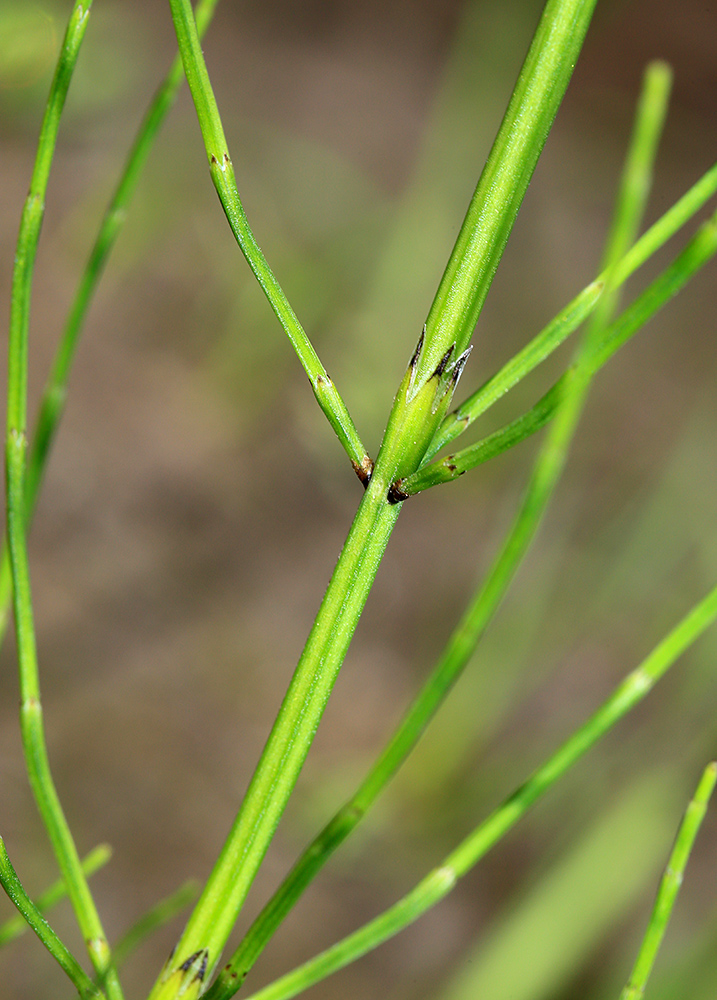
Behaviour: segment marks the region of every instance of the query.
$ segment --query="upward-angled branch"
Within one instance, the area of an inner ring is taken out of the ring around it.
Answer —
[[[189,0],[170,0],[175,27],[187,78],[195,105],[210,166],[210,173],[230,226],[240,248],[286,333],[308,377],[317,400],[348,455],[358,476],[365,484],[371,473],[371,462],[344,402],[325,369],[266,260],[251,230],[240,198],[223,128],[204,59],[194,17]]]

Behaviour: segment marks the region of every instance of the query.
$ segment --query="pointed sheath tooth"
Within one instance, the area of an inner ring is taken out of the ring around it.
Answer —
[[[410,367],[415,369],[425,341],[426,329],[425,325],[424,325],[414,352],[410,362]]]
[[[451,374],[454,389],[464,369],[470,355],[473,349],[473,345],[470,345],[457,359],[454,364]]]
[[[455,342],[446,351],[440,360],[432,376],[434,378],[440,378],[448,366],[455,347]]]

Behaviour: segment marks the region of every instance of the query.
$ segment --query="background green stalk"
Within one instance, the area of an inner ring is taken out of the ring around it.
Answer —
[[[55,882],[37,897],[33,902],[34,908],[42,914],[46,912],[67,896],[67,889],[64,882],[60,879]],[[86,856],[82,862],[83,871],[88,878],[106,864],[110,860],[112,852],[108,845],[99,845]],[[0,925],[0,947],[19,937],[30,927],[22,915],[18,915]]]
[[[396,396],[374,472],[293,679],[226,845],[172,958],[152,991],[151,1000],[169,1000],[181,994],[192,1000],[201,992],[206,975],[214,968],[295,783],[369,591],[375,572],[401,505],[387,504],[387,491],[394,479],[416,470],[444,414],[448,396],[464,363],[454,337],[436,354],[436,337],[422,339]],[[482,251],[491,256],[504,244],[548,130],[575,63],[593,8],[593,2],[549,0],[490,161],[489,176],[499,163],[520,190],[520,197],[495,203],[490,183],[480,182],[451,260],[459,269],[462,292],[474,285],[486,291],[498,257],[486,264]],[[246,225],[221,124],[187,0],[170,0],[181,52],[205,142],[213,180],[241,247],[283,322],[293,316]],[[453,304],[440,294],[441,331],[463,328],[466,320],[458,300]],[[495,237],[487,248],[482,235],[473,240],[472,235],[484,222],[481,199],[488,201]],[[425,359],[431,350],[437,356],[431,365]],[[526,127],[518,130],[518,116]]]
[[[365,483],[371,474],[371,461],[361,441],[346,406],[315,351],[264,256],[250,228],[240,199],[224,133],[202,52],[196,24],[189,0],[170,0],[179,47],[191,93],[194,101],[209,161],[211,176],[233,233],[244,256],[287,335],[308,377],[318,403],[347,453],[358,476]]]
[[[703,224],[681,253],[607,329],[587,361],[590,371],[593,375],[660,309],[685,286],[690,279],[717,253],[717,213]],[[475,444],[427,465],[400,482],[400,490],[409,496],[441,483],[449,482],[507,450],[542,428],[556,413],[574,373],[571,367],[529,411]]]
[[[234,994],[265,945],[329,857],[357,825],[415,745],[427,725],[471,657],[480,638],[499,605],[536,532],[563,467],[572,437],[573,422],[547,441],[540,454],[523,503],[500,554],[448,644],[442,656],[389,743],[355,794],[350,798],[306,850],[255,922],[208,994],[210,1000],[225,1000]],[[667,105],[669,90],[669,74],[663,66],[648,68],[618,199],[608,252],[621,257],[643,213],[646,194]],[[635,189],[640,189],[642,197],[634,197]],[[606,315],[596,319],[604,323]],[[604,301],[611,306],[609,296]]]
[[[7,894],[18,910],[26,924],[32,929],[49,952],[75,985],[82,999],[99,998],[103,996],[99,989],[95,986],[70,952],[49,925],[39,910],[26,893],[9,859],[3,840],[0,836],[0,880]]]
[[[546,792],[604,735],[626,714],[640,702],[676,661],[717,618],[717,588],[715,588],[666,636],[636,670],[627,675],[601,707],[539,768],[489,816],[435,869],[395,905],[357,931],[294,970],[250,996],[247,1000],[287,1000],[354,961],[404,929],[448,894],[459,879],[487,854]]]
[[[677,834],[674,846],[661,882],[640,951],[628,983],[620,995],[620,1000],[638,1000],[642,997],[669,922],[695,840],[707,810],[708,803],[717,782],[717,762],[712,761],[705,769],[693,797],[688,806]]]
[[[71,13],[44,114],[30,189],[21,220],[13,277],[9,331],[6,464],[7,492],[7,528],[13,583],[14,608],[18,650],[21,704],[21,734],[30,784],[47,831],[94,967],[98,974],[106,974],[109,1000],[120,1000],[122,994],[116,975],[111,967],[111,956],[104,931],[71,833],[58,798],[49,766],[43,724],[26,539],[26,516],[25,489],[29,314],[33,271],[44,208],[45,197],[61,114],[87,23],[91,4],[76,2]]]
[[[48,457],[64,409],[70,372],[83,323],[110,253],[124,224],[128,205],[162,123],[173,104],[184,76],[181,58],[177,56],[146,113],[129,154],[117,187],[104,215],[99,231],[73,300],[41,399],[37,421],[28,452],[24,494],[27,522],[31,520]],[[0,645],[7,627],[12,581],[8,549],[4,543],[0,560]],[[218,0],[199,0],[196,10],[197,25],[200,36],[204,34],[212,18]]]
[[[443,447],[453,441],[510,389],[524,378],[564,342],[593,311],[602,293],[607,275],[605,271],[585,288],[535,337],[480,388],[445,418],[426,453],[424,464]],[[633,245],[612,272],[613,287],[618,288],[683,226],[717,191],[717,165],[712,168],[656,222]]]

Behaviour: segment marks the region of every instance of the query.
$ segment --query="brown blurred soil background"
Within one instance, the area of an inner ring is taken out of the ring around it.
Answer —
[[[81,851],[107,840],[115,856],[92,881],[112,937],[188,877],[205,877],[231,823],[360,497],[360,486],[317,409],[300,367],[239,254],[213,193],[193,109],[184,91],[157,143],[88,320],[71,382],[69,402],[33,527],[31,556],[50,761]],[[332,860],[251,973],[252,990],[360,925],[407,890],[568,734],[717,579],[715,264],[611,362],[596,382],[564,480],[534,549],[469,670],[410,762],[348,845]],[[248,216],[260,243],[374,454],[396,386],[413,347],[537,19],[535,0],[378,2],[222,0],[204,46]],[[711,633],[689,654],[645,704],[580,765],[441,906],[391,943],[314,989],[309,996],[398,1000],[600,1000],[615,997],[628,972],[675,826],[717,738],[717,637]],[[607,0],[599,11],[480,321],[458,399],[479,385],[595,275],[643,66],[657,56],[673,64],[676,84],[647,221],[655,219],[715,161],[717,113],[717,7],[701,0]],[[243,930],[301,849],[361,777],[442,647],[515,511],[537,443],[532,440],[488,466],[406,504],[304,773],[239,924]],[[97,0],[62,126],[39,253],[32,305],[31,398],[36,402],[84,260],[141,114],[174,53],[169,6],[159,0]],[[0,297],[6,318],[14,245],[51,68],[69,3],[4,0],[0,8]],[[710,816],[701,835],[655,985],[655,997],[717,994],[717,818]],[[0,830],[25,885],[38,892],[57,875],[27,784],[19,742],[14,647],[9,639],[0,662]],[[0,955],[0,999],[69,997],[71,990],[29,934]],[[128,999],[144,996],[180,930],[180,919],[143,945],[125,969]],[[475,437],[529,407],[567,362],[568,349],[490,413]],[[78,953],[82,949],[69,907],[62,905],[51,921]],[[685,240],[681,238],[645,270],[653,276]]]

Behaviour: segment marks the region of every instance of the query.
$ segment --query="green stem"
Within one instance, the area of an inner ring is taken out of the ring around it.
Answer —
[[[21,220],[13,277],[9,333],[6,464],[7,496],[7,528],[12,576],[19,665],[21,704],[21,732],[30,783],[96,972],[106,976],[109,1000],[121,1000],[122,995],[100,919],[70,831],[59,801],[49,767],[43,726],[26,539],[26,513],[25,490],[29,317],[32,279],[49,175],[53,157],[61,114],[88,20],[92,0],[74,3],[58,61],[41,127],[37,154],[28,196]]]
[[[486,163],[429,313],[426,324],[426,351],[417,376],[419,383],[428,376],[448,348],[454,343],[456,354],[463,353],[470,339],[506,243],[554,118],[573,72],[595,5],[595,0],[548,0],[499,131]]]
[[[386,501],[387,484],[375,475],[371,480],[341,554],[305,648],[239,812],[216,865],[174,953],[174,957],[152,993],[152,1000],[177,996],[196,997],[217,962],[295,784],[354,631],[400,508]]]
[[[89,307],[110,253],[124,224],[127,208],[158,132],[175,99],[184,76],[181,59],[178,55],[147,111],[128,156],[117,187],[105,213],[70,309],[40,404],[36,427],[30,443],[25,482],[26,519],[31,520],[48,457],[65,406],[68,380],[80,333]],[[7,547],[4,543],[0,560],[0,645],[6,631],[12,581]],[[218,0],[199,0],[196,10],[198,32],[203,35],[211,20]]]
[[[317,400],[348,455],[359,478],[365,483],[371,474],[371,461],[362,443],[346,406],[315,351],[264,256],[249,226],[240,198],[218,109],[209,78],[189,0],[170,0],[179,47],[209,160],[211,176],[236,241],[288,337],[308,377]]]
[[[176,950],[151,995],[151,1000],[168,1000],[182,994],[191,1000],[200,993],[208,971],[213,969],[296,780],[400,506],[400,498],[387,492],[394,481],[416,470],[445,413],[466,357],[455,336],[447,336],[439,351],[435,331],[460,331],[465,319],[462,296],[471,284],[486,291],[544,140],[571,73],[594,7],[592,0],[549,0],[498,138],[475,195],[445,276],[417,349],[396,396],[373,475],[297,670],[225,848]],[[294,318],[248,229],[238,196],[221,124],[187,0],[170,0],[185,70],[195,103],[215,185],[242,249],[285,324]],[[495,186],[505,183],[505,174],[516,197],[496,197]],[[456,298],[446,293],[446,279],[462,290]]]
[[[38,896],[33,904],[37,911],[44,914],[67,896],[67,889],[63,880],[59,879]],[[82,867],[85,874],[88,878],[108,862],[111,856],[111,848],[107,845],[99,845],[82,860]],[[28,928],[28,922],[19,914],[0,925],[0,947],[1,947],[21,936]]]
[[[588,360],[589,371],[594,374],[660,309],[685,286],[695,273],[717,253],[717,213],[704,223],[676,259],[607,329]],[[536,432],[555,416],[574,373],[572,367],[528,412],[487,437],[460,451],[426,465],[417,472],[397,483],[401,493],[410,496],[436,485],[452,481],[469,470],[495,457]]]
[[[357,791],[306,850],[255,922],[208,994],[210,1000],[226,1000],[236,992],[250,968],[276,929],[331,854],[355,827],[416,744],[421,734],[464,668],[505,593],[536,532],[565,462],[579,408],[573,408],[570,423],[562,428],[558,425],[540,453],[520,511],[498,557],[460,624],[453,634],[441,659],[405,716],[393,737]],[[643,211],[644,196],[635,198],[633,194],[638,176],[643,188],[653,161],[667,102],[667,89],[654,87],[655,71],[651,69],[647,74],[617,205],[606,257],[612,257],[622,253]],[[606,316],[596,315],[596,322],[604,323]],[[635,146],[640,146],[640,157],[636,155]]]
[[[466,430],[473,422],[560,346],[593,311],[602,293],[607,274],[604,270],[595,280],[585,288],[535,337],[480,388],[445,418],[426,454],[425,463]],[[715,165],[656,222],[640,238],[630,249],[613,271],[612,281],[615,288],[619,288],[692,217],[696,214],[717,191],[717,165]]]
[[[704,770],[694,796],[688,806],[678,831],[673,849],[660,885],[647,929],[634,967],[628,983],[621,993],[620,1000],[638,1000],[642,997],[667,928],[682,882],[684,874],[696,837],[706,813],[708,804],[717,780],[717,762],[711,762]]]
[[[638,704],[676,661],[717,618],[717,587],[701,602],[695,606],[642,663],[638,668],[628,675],[596,712],[539,768],[489,816],[435,869],[395,905],[360,929],[291,972],[250,996],[247,1000],[287,1000],[354,961],[404,929],[448,894],[457,882],[487,854],[527,812],[581,757],[627,713]]]
[[[21,883],[9,859],[3,840],[0,836],[0,881],[7,894],[18,910],[26,924],[33,930],[39,939],[74,984],[83,1000],[98,1000],[104,996],[92,982],[73,956],[49,925],[39,910],[29,897]]]

